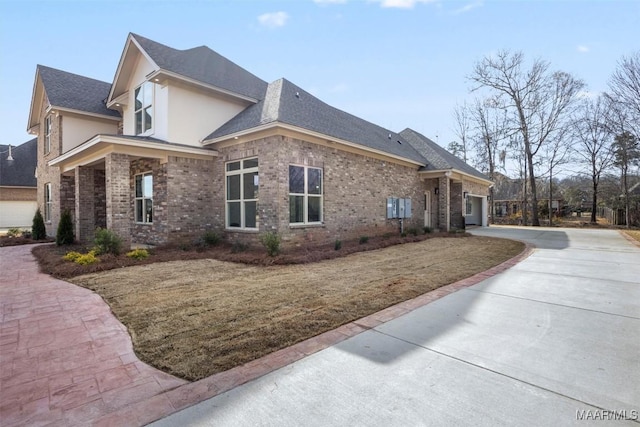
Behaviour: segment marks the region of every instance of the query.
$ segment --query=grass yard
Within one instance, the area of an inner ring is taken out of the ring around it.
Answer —
[[[135,350],[140,359],[164,371],[188,380],[197,380],[242,364],[390,306],[485,270],[518,254],[525,248],[521,242],[474,236],[459,238],[434,238],[346,256],[314,263],[291,265],[256,266],[209,259],[165,262],[124,268],[80,276],[70,279],[74,283],[96,291],[106,300],[115,314],[130,332]]]
[[[625,231],[621,231],[633,239],[639,242],[640,242],[640,230],[623,230]]]

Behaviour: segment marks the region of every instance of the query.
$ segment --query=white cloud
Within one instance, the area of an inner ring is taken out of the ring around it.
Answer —
[[[580,45],[577,47],[577,51],[581,53],[588,53],[590,50],[588,46],[584,45]]]
[[[478,1],[473,2],[452,11],[452,14],[455,15],[462,14],[470,11],[483,5],[483,1],[482,0],[478,0]]]
[[[431,3],[439,0],[372,0],[380,3],[382,8],[391,8],[412,9],[417,3]]]
[[[281,12],[266,13],[257,17],[260,24],[268,28],[275,28],[284,26],[289,17],[289,15],[285,12],[279,11]]]
[[[331,4],[343,4],[347,2],[347,0],[313,0],[314,2],[314,3],[322,5]]]

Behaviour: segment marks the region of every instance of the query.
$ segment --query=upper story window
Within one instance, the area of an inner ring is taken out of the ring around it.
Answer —
[[[44,153],[47,154],[51,151],[51,144],[52,122],[52,116],[48,114],[45,118],[44,141]]]
[[[135,89],[135,134],[138,135],[145,134],[152,130],[153,122],[153,85],[149,82],[142,83],[142,85]]]
[[[290,224],[320,224],[323,220],[323,192],[322,188],[323,182],[322,169],[311,167],[289,165],[289,190],[290,212]]]
[[[135,175],[135,214],[136,222],[150,224],[153,222],[153,183],[152,172]]]
[[[226,228],[232,228],[249,229],[254,230],[258,228],[257,210],[259,183],[258,170],[258,158],[245,159],[245,160],[230,162],[226,164]]]

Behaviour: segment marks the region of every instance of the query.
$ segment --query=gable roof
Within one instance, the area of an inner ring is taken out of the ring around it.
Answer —
[[[257,100],[263,98],[267,83],[241,67],[206,46],[201,46],[184,50],[175,49],[136,34],[130,32],[130,36],[160,70],[164,71],[233,93]],[[122,58],[127,56],[126,47]]]
[[[485,180],[490,181],[489,177],[471,166],[436,143],[425,136],[409,128],[400,132],[400,135],[418,150],[427,160],[427,166],[423,169],[427,171],[436,170],[441,170],[454,169],[469,175]]]
[[[37,73],[41,79],[50,104],[54,107],[69,109],[84,112],[115,117],[121,117],[117,111],[108,109],[104,101],[108,96],[111,85],[109,83],[48,67],[41,65],[37,65]]]
[[[11,148],[13,161],[8,160],[9,145],[0,145],[0,186],[33,187],[37,187],[37,181],[35,175],[37,160],[37,138],[34,138],[22,144]]]
[[[425,164],[426,160],[415,148],[396,133],[333,107],[327,104],[285,79],[280,79],[268,85],[264,99],[257,103],[248,107],[208,136],[204,141],[217,139],[254,128],[276,122],[315,132],[376,150],[392,154],[420,164]]]

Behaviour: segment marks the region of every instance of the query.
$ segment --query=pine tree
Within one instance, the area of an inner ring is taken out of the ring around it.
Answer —
[[[35,240],[41,240],[46,238],[46,230],[44,221],[43,217],[39,208],[38,208],[33,218],[32,227],[32,238]]]
[[[72,220],[70,211],[67,209],[62,212],[60,221],[58,225],[56,239],[56,243],[58,246],[63,245],[68,245],[73,244],[75,239],[73,222]]]

